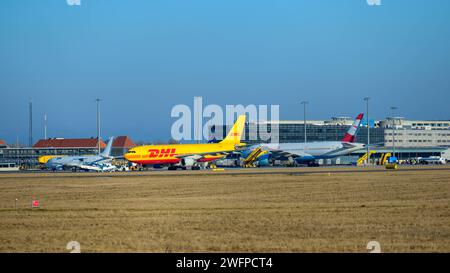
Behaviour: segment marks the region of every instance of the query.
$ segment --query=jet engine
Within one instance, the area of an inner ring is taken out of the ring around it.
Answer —
[[[181,165],[186,167],[190,167],[196,164],[196,160],[194,158],[190,157],[186,157],[181,160]]]

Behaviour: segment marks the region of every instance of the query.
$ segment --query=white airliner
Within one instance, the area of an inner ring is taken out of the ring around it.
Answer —
[[[318,159],[329,159],[344,155],[347,155],[355,151],[363,149],[366,145],[359,143],[354,143],[357,134],[364,114],[360,113],[357,117],[352,126],[348,131],[342,141],[306,142],[308,143],[272,143],[255,145],[250,147],[250,151],[260,148],[261,150],[269,152],[268,154],[271,159],[276,159],[285,158],[291,161],[294,161],[300,164],[306,164],[310,166],[314,166],[318,165],[314,162]],[[263,155],[262,158],[266,157],[264,161],[268,162],[267,157]]]

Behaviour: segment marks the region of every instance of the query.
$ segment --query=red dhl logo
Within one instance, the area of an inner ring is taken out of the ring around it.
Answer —
[[[150,153],[149,156],[151,158],[163,158],[172,157],[176,155],[176,150],[175,148],[171,149],[169,148],[167,149],[160,149],[162,150],[156,149],[150,149],[149,152]]]
[[[241,135],[238,133],[230,133],[230,136],[233,137],[238,137]]]

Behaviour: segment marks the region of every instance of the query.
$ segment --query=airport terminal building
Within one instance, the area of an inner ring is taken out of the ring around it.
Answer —
[[[403,118],[398,117],[375,121],[370,121],[370,143],[374,146],[370,149],[376,152],[373,156],[375,159],[385,153],[392,153],[395,145],[396,154],[400,160],[421,157],[440,156],[450,160],[450,121],[439,121],[407,120]],[[302,143],[305,139],[305,122],[302,120],[296,120],[290,121],[284,120],[275,122],[247,123],[246,125],[244,142],[250,145],[269,141],[264,140],[265,130],[270,134],[273,126],[277,126],[279,131],[279,143]],[[323,141],[341,141],[355,120],[349,117],[334,117],[328,120],[306,120],[306,137],[308,142]],[[360,157],[366,153],[365,149],[347,156],[327,161],[330,164],[348,164],[355,161]],[[356,142],[363,143],[367,143],[367,122],[364,120],[357,136]],[[213,127],[210,139],[219,139]],[[229,126],[222,128],[223,136],[230,129]],[[259,129],[262,124],[262,133]]]
[[[380,122],[382,128],[386,128],[384,145],[387,147],[393,147],[394,142],[396,147],[450,147],[450,121],[411,121],[398,118],[394,120],[390,119]],[[391,126],[395,121],[395,127]]]
[[[268,141],[261,140],[265,130],[264,126],[267,126],[267,132],[271,133],[273,125],[277,125],[279,132],[279,143],[291,143],[304,142],[304,136],[305,126],[304,121],[279,121],[275,123],[268,121],[270,122],[258,123],[250,123],[246,125],[245,143],[251,144],[255,144]],[[308,142],[325,141],[339,141],[343,139],[346,133],[355,120],[349,117],[334,117],[329,120],[312,120],[306,121],[306,134]],[[384,129],[375,124],[370,130],[371,143],[384,143]],[[364,129],[359,131],[357,138],[358,142],[367,143],[367,127]],[[263,132],[257,129],[263,124]],[[257,139],[254,138],[255,134],[254,132],[257,132]]]
[[[406,120],[402,118],[387,119],[380,121],[371,121],[370,136],[370,143],[388,147],[392,147],[393,139],[397,147],[438,147],[436,146],[450,147],[450,121],[420,121]],[[279,131],[279,143],[291,143],[304,142],[305,122],[296,120],[292,121],[284,121],[256,123],[246,123],[244,143],[255,144],[269,141],[263,139],[264,131],[260,132],[259,128],[262,125],[267,127],[267,132],[271,132],[273,126],[276,125]],[[341,141],[354,121],[351,117],[334,117],[329,120],[310,120],[306,121],[306,136],[308,142],[323,141]],[[367,126],[364,119],[360,129],[356,141],[360,143],[367,143]],[[223,137],[230,128],[228,125],[222,129]],[[213,129],[212,131],[211,138],[218,138]],[[392,136],[395,132],[395,138]]]

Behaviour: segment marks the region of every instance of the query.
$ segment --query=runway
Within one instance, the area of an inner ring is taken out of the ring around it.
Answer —
[[[165,169],[156,169],[143,171],[123,172],[106,173],[84,172],[77,172],[65,171],[61,172],[41,171],[30,171],[8,172],[0,173],[0,177],[16,178],[33,176],[35,178],[56,178],[60,177],[71,178],[113,177],[111,178],[120,177],[162,177],[167,176],[172,177],[189,175],[190,176],[247,176],[270,175],[302,175],[326,173],[334,174],[341,173],[369,173],[392,172],[402,173],[417,172],[450,171],[450,165],[439,166],[434,164],[433,166],[427,165],[413,166],[405,165],[396,170],[386,170],[384,166],[377,166],[359,167],[355,166],[329,167],[319,167],[315,168],[297,167],[282,168],[278,167],[254,168],[247,169],[245,168],[227,168],[217,171],[211,169],[195,171],[188,170],[184,171],[169,171]]]

